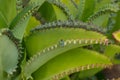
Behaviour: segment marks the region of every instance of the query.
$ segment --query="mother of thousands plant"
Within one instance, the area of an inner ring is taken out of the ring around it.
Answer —
[[[120,80],[120,23],[120,0],[8,0],[0,0],[0,80]]]

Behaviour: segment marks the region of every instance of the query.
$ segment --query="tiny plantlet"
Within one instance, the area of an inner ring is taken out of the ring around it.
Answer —
[[[120,1],[118,0],[60,0],[11,0],[10,2],[7,0],[0,0],[0,80],[120,80],[120,69],[116,67],[120,67]]]

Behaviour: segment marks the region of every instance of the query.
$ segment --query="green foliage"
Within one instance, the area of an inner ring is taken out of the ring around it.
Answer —
[[[106,65],[106,67],[110,65],[110,62],[108,58],[103,56],[104,55],[101,55],[98,53],[84,49],[77,48],[72,50],[71,50],[64,53],[63,54],[56,57],[49,61],[44,65],[37,71],[36,70],[35,74],[32,75],[35,76],[35,80],[40,80],[38,79],[45,80],[50,80],[48,79],[58,80],[64,76],[72,73],[81,71],[86,70],[88,70],[94,68],[104,68]],[[54,67],[55,65],[59,67]],[[89,55],[89,57],[85,57],[87,56]]]
[[[51,21],[55,20],[56,19],[56,15],[53,7],[52,8],[53,5],[48,2],[45,2],[39,9],[38,11],[40,15],[44,17],[44,20],[48,22]],[[41,19],[41,21],[42,21],[42,20]]]
[[[119,32],[120,26],[120,1],[102,0],[30,0],[25,4],[26,1],[22,0],[9,0],[11,1],[4,0],[0,0],[0,79],[3,80],[61,80],[87,80],[85,79],[94,80],[99,80],[99,78],[96,74],[103,70],[108,68],[112,70],[112,66],[117,64],[120,65],[120,30]],[[114,79],[119,79],[120,75],[116,75],[117,77],[110,76]],[[109,79],[105,75],[105,80]]]
[[[7,73],[8,75],[12,75],[14,71],[15,72],[16,71],[18,62],[19,50],[17,48],[16,44],[12,41],[11,41],[7,35],[4,35],[4,33],[0,35],[0,65],[1,65],[0,69],[2,73]],[[0,78],[3,80],[4,80],[4,78]],[[1,77],[3,74],[0,74]],[[8,77],[7,75],[6,77]]]
[[[112,34],[115,39],[119,42],[120,42],[120,31],[117,31]]]
[[[10,24],[12,20],[16,15],[16,0],[8,0],[10,1],[6,0],[0,0],[0,12],[4,17],[8,25],[9,24]]]
[[[80,7],[79,11],[80,11],[78,14],[78,19],[83,20],[81,21],[86,21],[86,20],[89,16],[93,14],[95,6],[95,0],[80,0],[79,9]],[[82,11],[81,12],[81,10],[82,10]]]
[[[8,27],[7,24],[6,20],[2,13],[0,11],[0,28]]]

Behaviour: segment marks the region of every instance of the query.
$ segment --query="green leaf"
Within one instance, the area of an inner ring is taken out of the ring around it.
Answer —
[[[91,24],[92,23],[96,25],[101,27],[102,25],[102,28],[106,28],[108,23],[109,17],[109,13],[105,14],[104,14],[97,17],[91,20]]]
[[[28,78],[34,71],[44,64],[49,60],[62,53],[71,49],[91,44],[106,44],[107,40],[106,42],[106,37],[101,34],[95,32],[89,31],[87,31],[82,29],[76,28],[78,29],[64,28],[55,28],[57,29],[52,29],[41,31],[34,33],[31,34],[25,41],[28,54],[28,56],[33,56],[27,63],[23,68],[23,75]],[[30,66],[29,68],[27,67]],[[86,35],[88,36],[85,36]],[[36,54],[37,53],[39,54]],[[39,63],[41,64],[38,64]]]
[[[0,0],[0,11],[3,15],[7,21],[8,24],[10,24],[10,23],[16,15],[16,0],[8,0],[10,1],[6,0]]]
[[[3,69],[1,57],[0,59],[0,78],[3,79]],[[1,55],[0,54],[0,56],[1,56]]]
[[[0,58],[1,62],[0,66],[2,63],[2,67],[0,67],[0,69],[1,69],[5,72],[9,74],[12,74],[17,67],[18,61],[18,57],[19,53],[17,48],[15,44],[5,35],[0,35]]]
[[[76,39],[81,40],[83,40],[81,39],[86,40],[86,39],[89,40],[91,39],[96,40],[101,40],[101,41],[105,39],[106,39],[106,37],[98,33],[91,31],[87,31],[79,28],[73,29],[75,28],[67,28],[63,27],[65,28],[56,28],[43,31],[40,31],[36,33],[32,33],[26,40],[26,46],[28,53],[29,56],[31,56],[45,48],[55,44],[58,44],[61,40],[66,41],[66,40],[70,40],[74,39],[72,40],[78,40]]]
[[[116,57],[118,53],[119,56],[120,52],[120,46],[116,45],[114,45],[110,44],[112,45],[108,45],[105,50],[104,54],[109,57],[114,64],[120,64],[120,59],[117,59]]]
[[[14,29],[12,31],[15,37],[21,40],[22,40],[23,37],[27,26],[30,18],[30,16],[28,17],[23,21],[25,22],[18,23]]]
[[[70,77],[68,76],[63,77],[65,78],[59,79],[62,80],[70,80]]]
[[[54,10],[52,4],[51,4],[47,2],[45,2],[40,8],[38,11],[41,16],[42,17],[46,20],[45,21],[49,22],[50,21],[56,20],[56,15]],[[60,14],[60,13],[59,12],[59,14]]]
[[[120,30],[118,31],[117,31],[112,34],[115,39],[120,43]]]
[[[97,0],[95,8],[95,13],[97,11],[103,6],[110,3],[112,1],[110,0]]]
[[[52,3],[56,6],[60,8],[65,15],[66,15],[68,19],[73,20],[73,17],[71,13],[70,12],[70,11],[67,6],[60,1],[53,1]]]
[[[111,31],[111,33],[116,31],[120,29],[120,10],[119,10],[116,15],[115,20],[115,24],[112,26],[114,26]]]
[[[89,16],[93,14],[95,6],[95,0],[80,0],[79,9],[78,16],[77,16],[79,20],[86,21]]]
[[[105,4],[105,5],[101,7],[98,11],[93,14],[88,18],[88,22],[92,23],[99,26],[106,27],[108,24],[108,20],[110,16],[110,13],[116,13],[119,9],[119,8],[118,4]]]
[[[71,15],[74,17],[72,18],[75,18],[78,12],[78,10],[72,2],[71,0],[61,0],[61,2],[67,6],[69,10]]]
[[[79,2],[80,4],[80,0],[74,0],[78,6]]]
[[[3,28],[8,27],[7,22],[5,18],[1,12],[0,13],[0,28]]]
[[[81,71],[86,70],[97,68],[105,68],[105,66],[109,66],[111,63],[108,58],[96,52],[85,49],[78,48],[73,50],[72,50],[65,52],[65,53],[58,56],[47,62],[46,64],[39,68],[40,69],[36,71],[33,75],[34,80],[50,80],[48,79],[59,80],[60,78],[64,78],[63,77],[72,73]]]
[[[79,73],[79,78],[82,79],[93,76],[94,75],[100,71],[101,71],[101,68],[93,68],[93,69],[81,71]]]
[[[10,29],[11,29],[15,37],[19,39],[22,39],[24,33],[27,26],[27,24],[31,15],[32,12],[31,12],[33,9],[32,10],[33,6],[34,5],[31,5],[25,8],[18,14],[17,15],[11,23],[10,25]]]
[[[35,10],[34,7],[36,6],[35,4],[32,4],[26,7],[22,11],[16,15],[16,17],[13,19],[13,21],[11,22],[11,24],[10,24],[10,29],[14,29],[14,27],[16,27],[17,26],[17,24],[20,24],[20,22],[23,22],[24,20],[26,20],[27,17],[29,17],[31,15],[32,11],[34,11]],[[21,23],[21,24],[23,24]]]
[[[104,39],[102,42],[102,40],[98,40],[98,41],[94,39],[89,39],[91,40],[87,39],[89,40],[85,39],[86,40],[81,39],[83,40],[78,39],[74,40],[73,38],[72,40],[68,40],[64,41],[64,43],[61,42],[61,43],[53,45],[49,47],[47,47],[44,49],[38,52],[36,53],[38,54],[33,54],[35,55],[31,57],[23,68],[23,75],[28,78],[30,77],[33,72],[37,70],[37,69],[43,65],[48,61],[53,58],[69,50],[83,46],[89,45],[92,44],[104,44],[107,42],[104,43]]]
[[[12,31],[15,37],[19,39],[22,39],[25,32],[25,30],[27,26],[29,20],[31,16],[34,11],[38,10],[39,7],[43,4],[45,0],[39,0],[38,4],[37,2],[35,3],[33,3],[24,8],[14,19],[11,23],[10,28],[11,30],[12,28]]]
[[[52,5],[56,15],[56,19],[59,20],[67,20],[67,16],[65,14],[60,8],[55,5]],[[62,17],[61,18],[61,16],[62,16]]]
[[[25,36],[28,36],[30,34],[30,30],[40,24],[40,22],[39,21],[34,18],[36,17],[31,17],[29,21],[25,32]]]

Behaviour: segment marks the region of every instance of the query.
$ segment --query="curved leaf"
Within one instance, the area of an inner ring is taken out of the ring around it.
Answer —
[[[70,80],[70,77],[69,76],[65,76],[65,77],[60,80]]]
[[[79,28],[73,29],[75,28],[58,28],[60,27],[52,29],[40,31],[38,33],[36,30],[36,33],[32,33],[26,40],[26,46],[28,53],[29,56],[31,56],[45,48],[55,44],[58,44],[61,40],[65,41],[66,40],[70,40],[74,39],[72,40],[80,39],[84,39],[82,40],[89,39],[102,40],[106,39],[106,37],[98,33],[90,31],[87,31]]]
[[[35,2],[37,3],[33,3],[29,5],[20,12],[14,19],[11,23],[10,28],[11,30],[12,28],[12,31],[15,37],[19,39],[22,39],[23,36],[26,28],[29,20],[31,16],[34,11],[38,10],[39,7],[43,4],[45,0],[39,0],[39,3]]]
[[[16,15],[16,0],[8,0],[10,1],[6,0],[0,0],[0,11],[3,15],[7,21],[8,24],[10,24],[10,23]]]
[[[33,55],[35,56],[31,57],[31,58],[23,68],[23,75],[28,78],[34,71],[51,59],[56,56],[62,53],[71,49],[86,45],[93,44],[104,44],[108,43],[108,41],[105,36],[102,36],[104,35],[98,33],[77,28],[78,29],[65,28],[61,28],[57,27],[59,28],[54,28],[50,30],[50,29],[44,31],[40,30],[39,32],[33,33],[26,39],[25,44],[26,42],[26,47],[28,52],[28,56],[32,56]],[[34,55],[36,53],[38,52],[40,52],[36,55]],[[30,67],[28,69],[28,66],[32,66]],[[40,64],[37,63],[40,62]],[[88,36],[85,36],[86,35]],[[51,46],[52,45],[54,46]]]
[[[30,30],[40,24],[40,22],[39,21],[34,18],[36,17],[31,17],[28,23],[28,25],[25,32],[25,36],[28,36],[30,34]]]
[[[93,14],[88,18],[88,22],[92,22],[94,24],[100,26],[106,26],[108,23],[108,21],[110,13],[114,12],[114,13],[118,11],[119,9],[119,8],[118,4],[107,4],[103,6],[98,10],[98,11]]]
[[[7,22],[5,18],[1,12],[0,13],[0,29],[3,28],[8,27]]]
[[[31,74],[44,64],[51,59],[57,56],[58,55],[59,55],[69,50],[79,47],[92,44],[106,44],[106,41],[102,40],[90,39],[91,40],[87,39],[89,40],[85,39],[87,40],[81,40],[77,39],[75,40],[71,39],[73,40],[66,40],[64,43],[56,44],[50,47],[44,49],[36,54],[32,57],[31,56],[30,61],[29,59],[27,63],[23,68],[23,75],[28,78],[29,78]]]
[[[115,39],[119,42],[120,42],[120,30],[118,31],[117,31],[112,34]]]
[[[43,16],[43,20],[44,18],[46,22],[47,22],[51,21],[56,20],[56,15],[54,10],[52,4],[51,4],[47,2],[45,2],[40,8],[38,11],[38,13],[42,18]],[[40,19],[40,21],[41,21],[41,20]]]
[[[70,12],[70,11],[67,6],[60,1],[53,1],[52,3],[61,9],[67,17],[68,19],[73,20],[73,17],[71,13]],[[63,13],[58,13],[61,14]]]
[[[78,74],[80,79],[84,79],[90,77],[94,75],[100,71],[101,71],[101,68],[95,68],[88,70],[80,71],[79,74]]]
[[[1,68],[3,68],[3,72],[4,71],[9,74],[12,74],[13,72],[17,67],[18,61],[18,57],[19,53],[17,48],[15,44],[5,35],[1,35],[0,38],[0,57],[2,64],[3,67],[0,67]]]
[[[63,77],[72,73],[81,71],[86,70],[97,68],[100,68],[101,69],[111,65],[111,63],[108,58],[96,52],[85,49],[78,48],[73,50],[72,50],[65,52],[65,53],[58,56],[54,58],[41,67],[33,74],[33,78],[36,80],[58,80]]]
[[[104,54],[109,57],[114,64],[120,64],[120,57],[116,57],[119,56],[120,56],[120,46],[114,45],[108,45],[105,50]]]
[[[67,16],[65,14],[60,8],[55,5],[52,5],[56,15],[56,19],[59,20],[67,20]],[[62,16],[62,17],[61,18],[61,16]]]
[[[3,79],[3,69],[1,57],[0,59],[0,78]],[[0,56],[1,56],[1,55],[0,54]]]
[[[116,14],[116,16],[114,20],[115,20],[115,24],[112,26],[114,26],[111,30],[110,32],[112,33],[110,35],[114,32],[120,29],[120,22],[119,24],[120,20],[120,17],[119,19],[120,15],[120,11],[119,10]]]
[[[71,0],[61,0],[62,3],[66,5],[66,8],[67,6],[70,12],[71,16],[73,16],[73,20],[75,18],[78,12],[78,10]]]
[[[95,12],[99,10],[101,7],[107,4],[111,3],[111,0],[97,0],[95,8]]]
[[[79,28],[87,30],[95,31],[103,34],[106,33],[106,30],[101,28],[101,27],[96,26],[88,23],[86,23],[76,20],[71,21],[71,20],[64,21],[58,20],[59,21],[55,21],[43,24],[44,25],[40,25],[36,27],[31,30],[32,33],[39,31],[41,31],[49,29],[60,28],[60,27],[63,28]]]
[[[78,17],[79,20],[86,21],[89,16],[93,14],[95,6],[95,0],[80,0],[79,8]]]

